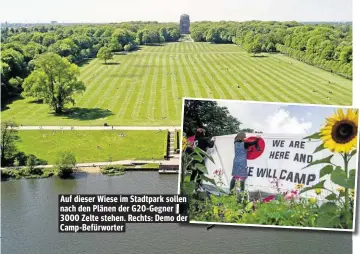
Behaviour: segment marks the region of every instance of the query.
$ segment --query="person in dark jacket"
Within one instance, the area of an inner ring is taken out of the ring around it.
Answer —
[[[245,141],[246,137],[246,133],[240,133],[235,137],[234,144],[235,154],[233,162],[232,175],[232,179],[230,183],[230,192],[235,186],[236,180],[240,180],[240,187],[242,191],[244,190],[245,186],[245,181],[248,175],[247,168],[247,150],[252,146],[256,146],[257,149],[259,149],[258,145],[259,137],[255,140],[251,142]]]
[[[199,127],[196,131],[195,137],[194,140],[193,148],[197,147],[204,151],[205,153],[208,148],[213,148],[216,140],[206,137],[206,133],[204,129],[200,128]],[[193,170],[192,174],[191,175],[190,180],[193,181],[197,178],[196,180],[197,184],[200,184],[201,180],[200,176],[204,173],[198,170]],[[205,164],[205,160],[201,163],[204,165]]]

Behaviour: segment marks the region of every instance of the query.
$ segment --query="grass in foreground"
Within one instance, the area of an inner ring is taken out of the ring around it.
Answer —
[[[74,153],[78,163],[115,161],[120,160],[149,160],[154,159],[159,160],[163,159],[165,146],[165,141],[166,132],[150,131],[65,131],[27,130],[25,131],[19,131],[20,142],[17,143],[17,148],[21,151],[27,154],[32,154],[39,158],[47,161],[51,165],[55,163],[58,152],[67,150]]]
[[[312,66],[303,63],[280,54],[264,54],[254,57],[235,45],[229,44],[218,45],[206,43],[200,43],[178,42],[156,47],[147,46],[126,55],[116,55],[110,64],[105,65],[102,61],[95,59],[81,67],[81,79],[87,87],[86,92],[75,99],[77,103],[67,114],[60,116],[54,116],[47,105],[40,104],[33,102],[29,99],[18,100],[9,105],[9,109],[2,112],[2,119],[7,120],[13,120],[19,124],[28,125],[102,125],[106,122],[110,125],[132,125],[143,126],[180,125],[182,97],[213,98],[264,101],[308,103],[315,104],[352,105],[352,81]]]

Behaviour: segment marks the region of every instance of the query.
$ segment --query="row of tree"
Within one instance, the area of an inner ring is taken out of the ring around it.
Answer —
[[[273,22],[250,21],[246,22],[196,22],[191,24],[191,36],[194,40],[199,42],[203,41],[215,43],[234,43],[242,47],[250,53],[257,54],[263,52],[280,52],[296,59],[341,75],[350,79],[352,78],[352,24],[306,24],[295,22]]]
[[[184,113],[183,132],[188,136],[194,135],[197,128],[201,128],[205,129],[208,137],[226,135],[237,133],[240,131],[241,122],[237,119],[231,115],[226,107],[220,107],[216,102],[212,101],[190,100],[185,100],[184,105]],[[245,130],[252,132],[254,131],[250,129]]]
[[[101,48],[106,48],[102,50],[106,52],[129,51],[134,49],[140,45],[176,41],[180,38],[180,34],[178,25],[171,23],[143,22],[129,22],[118,24],[96,25],[42,26],[11,28],[3,28],[1,40],[2,44],[1,67],[1,89],[2,107],[11,99],[19,95],[23,90],[24,79],[30,75],[35,69],[35,61],[38,56],[46,52],[50,52],[64,58],[70,63],[78,64],[87,59],[96,57]]]

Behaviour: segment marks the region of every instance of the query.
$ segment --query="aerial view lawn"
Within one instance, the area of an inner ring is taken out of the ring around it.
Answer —
[[[26,130],[18,132],[20,140],[16,143],[18,150],[27,154],[34,154],[38,159],[46,160],[48,164],[55,164],[57,154],[61,151],[70,151],[74,153],[78,163],[95,162],[104,162],[122,160],[153,160],[162,160],[166,146],[166,138],[167,132],[163,131],[118,131],[114,130],[104,131],[71,131]]]
[[[281,54],[271,54],[263,53],[256,56],[245,52],[238,46],[231,44],[218,44],[183,42],[165,44],[161,46],[143,46],[139,50],[125,54],[118,54],[105,65],[100,59],[91,60],[81,66],[81,79],[85,84],[87,88],[83,94],[76,96],[76,106],[67,105],[68,112],[60,116],[55,116],[48,105],[35,102],[30,99],[22,99],[14,101],[1,115],[4,120],[14,120],[17,124],[28,125],[102,125],[106,123],[110,125],[130,125],[145,126],[180,125],[182,97],[213,98],[305,103],[322,104],[352,105],[352,81],[285,56]]]

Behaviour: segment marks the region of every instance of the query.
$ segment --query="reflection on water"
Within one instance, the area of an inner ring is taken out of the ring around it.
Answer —
[[[90,175],[80,174],[75,179],[63,180],[57,178],[10,181],[1,183],[2,191],[2,242],[1,246],[3,254],[32,253],[40,254],[57,253],[81,253],[86,254],[104,253],[108,254],[117,253],[208,253],[302,253],[340,253],[345,254],[352,253],[352,241],[351,234],[345,233],[258,228],[216,226],[207,232],[205,225],[151,224],[127,224],[125,233],[85,233],[81,234],[69,233],[58,233],[58,194],[117,194],[141,194],[145,193],[154,194],[175,194],[177,190],[177,175],[160,175],[156,172],[128,172],[122,176],[110,177],[97,174]]]

